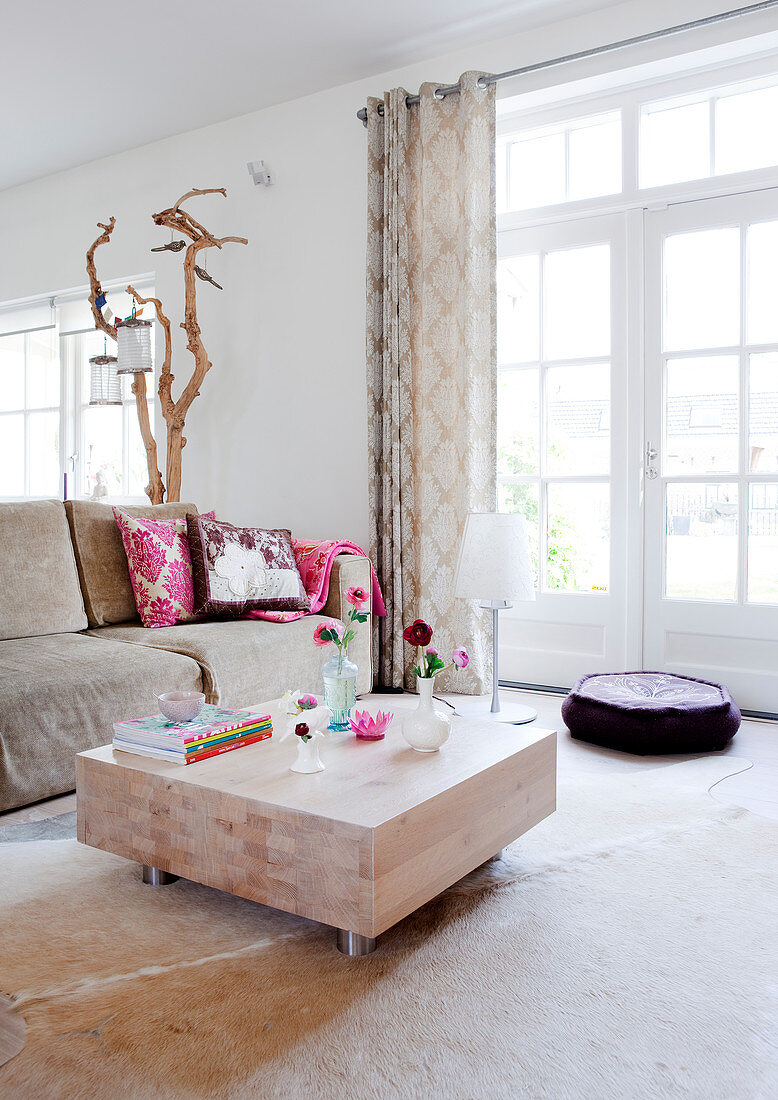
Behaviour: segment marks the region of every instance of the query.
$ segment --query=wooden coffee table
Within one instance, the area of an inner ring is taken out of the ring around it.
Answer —
[[[556,733],[548,730],[455,718],[451,737],[438,753],[421,754],[408,747],[400,733],[401,710],[383,742],[365,742],[340,734],[322,743],[321,755],[327,770],[310,776],[289,771],[297,749],[292,737],[281,744],[276,730],[272,739],[186,767],[102,747],[77,756],[78,841],[143,864],[144,881],[162,886],[179,876],[336,927],[338,948],[348,954],[365,954],[374,948],[377,936],[481,864],[555,810],[556,788]]]

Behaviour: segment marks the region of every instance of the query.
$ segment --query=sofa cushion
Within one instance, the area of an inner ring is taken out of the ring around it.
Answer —
[[[98,502],[73,500],[66,502],[65,507],[70,526],[86,612],[90,628],[139,619],[121,536],[110,506]],[[197,513],[196,505],[189,503],[175,503],[152,506],[123,507],[123,511],[135,517],[164,520],[184,517],[189,513]]]
[[[309,611],[310,606],[296,561],[290,531],[282,529],[241,528],[203,516],[190,516],[186,519],[191,556],[196,614],[206,616],[223,616],[237,618],[252,610]]]
[[[278,697],[287,690],[303,690],[321,694],[323,690],[321,667],[329,655],[314,645],[313,632],[318,623],[326,620],[321,616],[308,616],[295,621],[281,624],[256,620],[224,620],[184,624],[152,630],[133,624],[106,627],[89,632],[94,637],[183,653],[197,661],[201,667],[207,701],[231,707],[243,707]]]
[[[63,502],[56,500],[0,503],[0,639],[24,638],[82,630],[87,621]]]
[[[152,520],[135,517],[116,507],[112,510],[123,541],[137,610],[145,627],[158,628],[194,620],[194,598],[191,557],[187,535],[187,519]]]
[[[155,695],[167,690],[202,690],[199,664],[181,655],[68,633],[51,636],[0,641],[0,812],[75,788],[75,754],[111,741],[114,720],[141,717],[156,712]]]

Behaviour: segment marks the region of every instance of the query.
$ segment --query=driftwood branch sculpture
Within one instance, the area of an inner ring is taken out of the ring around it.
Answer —
[[[164,486],[157,462],[157,444],[151,428],[148,410],[146,377],[144,373],[136,373],[133,378],[132,391],[135,397],[140,431],[146,453],[149,482],[145,490],[152,504],[162,503],[164,499]],[[90,284],[90,305],[96,327],[114,340],[118,339],[116,326],[106,319],[98,302],[103,298],[103,291],[97,274],[95,260],[95,251],[101,245],[109,242],[117,220],[112,216],[107,224],[97,223],[103,232],[93,243],[86,253],[86,266]],[[138,301],[140,296],[129,286],[127,291]]]
[[[172,340],[171,323],[163,311],[161,301],[155,297],[144,298],[131,286],[126,289],[139,305],[152,304],[163,330],[165,351],[158,384],[158,392],[167,435],[166,456],[167,502],[180,501],[182,451],[187,442],[184,433],[186,416],[212,364],[208,358],[197,319],[197,277],[218,285],[198,268],[196,261],[199,252],[212,247],[221,249],[225,243],[248,244],[247,238],[232,236],[216,238],[181,205],[192,197],[214,194],[227,195],[224,188],[190,189],[171,207],[151,216],[156,225],[169,228],[188,239],[183,265],[185,300],[183,328],[187,336],[187,348],[194,358],[193,372],[176,402],[172,395]],[[145,374],[134,375],[133,391],[136,397],[140,427],[147,456],[149,481],[146,491],[152,503],[161,503],[165,496],[165,488],[157,461],[157,444],[150,427],[147,408]],[[116,340],[116,328],[105,319],[97,302],[103,292],[97,275],[94,258],[96,248],[109,241],[115,225],[113,216],[107,225],[98,223],[103,232],[87,252],[87,270],[90,281],[90,302],[96,326]],[[165,250],[179,251],[170,244]]]
[[[103,233],[97,237],[86,253],[86,268],[90,283],[90,304],[96,328],[101,330],[113,339],[117,339],[116,327],[108,322],[104,317],[96,301],[104,294],[97,274],[94,256],[97,248],[101,245],[109,242],[117,220],[112,216],[107,224],[97,222],[98,228],[102,229]]]

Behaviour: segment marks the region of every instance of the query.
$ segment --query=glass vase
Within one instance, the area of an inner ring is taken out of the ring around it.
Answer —
[[[329,730],[339,732],[350,732],[349,717],[356,701],[356,684],[358,668],[341,649],[323,665],[322,672],[324,687],[324,703],[332,713],[332,718],[328,726]]]

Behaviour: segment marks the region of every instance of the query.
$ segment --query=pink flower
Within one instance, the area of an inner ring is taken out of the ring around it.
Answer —
[[[357,610],[361,611],[365,609],[369,602],[369,594],[360,586],[351,586],[345,594],[346,601],[352,604]]]
[[[358,738],[366,740],[378,740],[384,738],[386,730],[394,717],[393,713],[389,712],[378,711],[375,717],[371,716],[368,711],[355,711],[353,718],[349,718],[351,728]]]
[[[438,656],[439,655],[437,650],[431,647],[429,647],[426,651],[426,655]]]
[[[318,706],[318,700],[316,696],[309,694],[302,694],[297,700],[297,704],[300,709],[303,710],[313,709]]]
[[[323,631],[328,631],[329,628],[327,623],[321,623],[316,626],[313,637],[314,644],[319,647],[323,647],[330,644],[331,639],[328,637],[323,639],[321,636]]]
[[[334,619],[330,619],[322,623],[318,624],[315,629],[313,638],[315,646],[323,647],[329,644],[336,639],[341,639],[343,635],[343,630],[339,623]]]
[[[458,647],[453,651],[452,660],[455,666],[459,669],[464,669],[469,665],[470,659],[469,655],[464,647]]]

